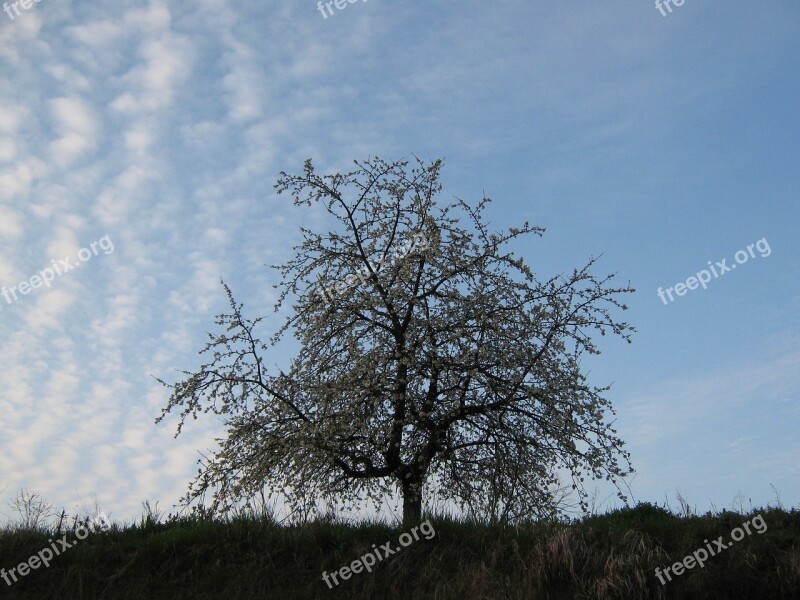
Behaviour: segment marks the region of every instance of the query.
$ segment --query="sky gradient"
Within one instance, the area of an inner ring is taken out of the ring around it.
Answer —
[[[0,286],[15,287],[66,257],[81,265],[10,302],[0,297],[0,517],[12,515],[6,504],[20,488],[39,490],[59,507],[97,506],[114,519],[134,519],[146,498],[170,510],[196,471],[195,461],[224,430],[213,417],[192,422],[173,440],[177,418],[153,424],[169,394],[153,378],[177,379],[176,369],[194,369],[214,316],[226,308],[222,277],[251,316],[268,315],[262,337],[268,338],[283,317],[272,312],[278,274],[264,266],[288,258],[301,225],[321,228],[327,223],[318,209],[297,208],[272,188],[280,171],[299,172],[306,157],[325,172],[349,169],[354,158],[444,158],[442,198],[493,199],[486,216],[498,230],[529,220],[548,232],[515,248],[543,279],[602,256],[595,273],[612,273],[637,289],[623,318],[638,328],[631,345],[611,336],[599,340],[603,354],[586,362],[592,384],[614,384],[608,395],[617,410],[617,427],[638,473],[629,481],[634,500],[674,503],[677,490],[698,510],[775,502],[774,486],[786,506],[800,506],[800,299],[798,242],[800,173],[800,45],[797,2],[742,3],[690,0],[663,17],[651,1],[555,3],[516,0],[408,3],[356,2],[324,18],[313,1],[272,2],[203,0],[103,3],[42,0],[12,18],[0,13]],[[771,249],[665,305],[656,292],[682,281],[763,239]],[[82,263],[77,251],[94,243],[99,251]],[[597,501],[613,505],[609,490],[600,487]]]

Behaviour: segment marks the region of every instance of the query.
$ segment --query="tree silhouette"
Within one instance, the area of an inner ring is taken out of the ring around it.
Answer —
[[[282,493],[293,506],[307,509],[320,499],[358,504],[368,499],[378,504],[388,493],[401,492],[405,522],[420,519],[424,487],[463,505],[486,507],[491,517],[510,519],[556,512],[556,497],[566,475],[586,509],[585,477],[609,479],[616,484],[630,472],[628,455],[607,418],[614,410],[602,394],[609,389],[589,386],[580,366],[581,355],[599,353],[589,334],[612,332],[629,341],[633,327],[612,318],[611,311],[626,308],[617,298],[633,289],[609,285],[613,275],[598,279],[590,273],[594,257],[583,268],[539,282],[522,259],[503,249],[513,240],[529,234],[542,236],[544,229],[526,224],[503,233],[489,232],[482,216],[488,197],[473,206],[459,199],[439,205],[441,162],[358,160],[352,172],[318,175],[309,159],[300,175],[279,174],[277,192],[290,194],[296,206],[323,205],[338,227],[324,235],[301,227],[303,238],[290,262],[274,266],[282,275],[277,310],[291,298],[293,311],[267,345],[253,331],[263,318],[247,319],[224,281],[232,312],[216,317],[225,332],[213,335],[201,354],[211,353],[211,360],[173,385],[170,399],[156,422],[180,408],[178,436],[187,417],[210,411],[224,417],[227,433],[218,450],[204,460],[183,501],[220,513],[265,489]],[[290,330],[301,346],[286,371],[268,372],[263,354]]]

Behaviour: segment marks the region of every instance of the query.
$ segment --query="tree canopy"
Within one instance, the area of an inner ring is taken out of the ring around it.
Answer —
[[[591,273],[596,257],[568,273],[539,280],[525,261],[507,248],[517,238],[542,236],[544,229],[526,224],[500,232],[490,231],[483,214],[491,200],[439,202],[441,161],[386,161],[376,158],[355,162],[351,172],[319,175],[309,159],[299,175],[281,174],[275,186],[279,194],[289,194],[297,207],[321,206],[330,215],[333,229],[324,233],[301,228],[302,237],[289,261],[278,266],[280,295],[274,310],[291,303],[291,313],[267,344],[255,332],[263,317],[249,319],[225,283],[231,309],[215,321],[224,331],[213,334],[201,354],[210,357],[198,369],[171,385],[171,397],[156,422],[179,410],[178,436],[186,419],[207,411],[223,416],[226,433],[217,450],[203,461],[184,501],[220,513],[264,491],[281,494],[296,508],[306,510],[320,500],[355,505],[370,500],[378,504],[389,494],[402,494],[404,521],[420,519],[425,491],[497,520],[549,515],[558,510],[558,493],[565,488],[576,490],[581,506],[586,506],[585,478],[619,481],[630,472],[629,456],[612,425],[613,408],[604,395],[610,388],[590,386],[580,364],[583,355],[599,353],[591,334],[613,333],[628,341],[634,329],[611,314],[626,308],[619,298],[633,289],[612,286],[613,275],[597,277]],[[267,369],[266,353],[290,331],[301,347],[286,369]]]

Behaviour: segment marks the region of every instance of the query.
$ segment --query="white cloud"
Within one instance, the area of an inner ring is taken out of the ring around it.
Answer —
[[[62,166],[68,166],[97,146],[98,142],[99,127],[98,120],[88,103],[77,97],[63,97],[52,100],[50,104],[56,130],[62,136],[50,145],[50,149],[55,161]]]
[[[18,238],[24,233],[23,220],[20,212],[6,208],[4,208],[2,217],[0,220],[0,237],[14,238]]]
[[[11,199],[21,196],[25,196],[29,194],[32,183],[34,179],[34,172],[29,163],[19,161],[11,168],[0,171],[0,198]]]
[[[11,104],[6,105],[0,104],[0,131],[13,134],[17,132],[25,119],[29,116],[30,112],[28,108],[19,105]]]
[[[47,67],[47,71],[52,77],[58,81],[63,90],[64,87],[77,91],[85,92],[90,89],[89,79],[78,70],[67,64],[55,64]]]
[[[0,138],[0,161],[4,162],[8,162],[13,160],[17,155],[17,150],[16,145],[13,139],[9,138]]]
[[[141,202],[146,185],[154,179],[158,174],[155,166],[149,169],[142,165],[133,164],[120,173],[112,182],[101,191],[92,209],[94,215],[106,228],[116,228],[124,224],[129,219],[137,207],[137,201]]]
[[[52,260],[62,259],[69,256],[73,262],[77,257],[78,250],[81,248],[77,235],[71,227],[61,225],[56,227],[51,236],[50,241],[46,248],[47,256]]]
[[[75,305],[79,298],[75,292],[66,290],[65,281],[59,280],[51,289],[39,288],[34,305],[26,307],[23,318],[25,327],[38,331],[49,329],[56,329],[61,330],[72,322],[68,311]]]
[[[252,120],[261,117],[265,101],[262,91],[262,77],[251,57],[252,51],[246,48],[243,44],[231,41],[232,52],[226,53],[225,60],[230,71],[223,77],[222,86],[225,91],[223,96],[229,105],[229,117],[233,122],[240,123]]]
[[[124,137],[126,148],[133,154],[141,156],[147,156],[148,151],[156,140],[153,130],[141,123],[134,125],[124,133]]]
[[[184,142],[187,146],[203,147],[214,143],[218,143],[223,139],[227,132],[226,126],[210,121],[203,121],[182,127],[181,132]]]
[[[116,21],[107,20],[105,21],[93,21],[68,28],[67,33],[76,41],[83,45],[97,50],[101,50],[117,44],[126,33],[126,29],[124,24]]]
[[[138,53],[142,61],[122,77],[122,81],[131,89],[122,93],[110,104],[113,109],[122,113],[137,113],[161,110],[170,106],[173,102],[177,87],[185,80],[190,71],[192,47],[185,38],[167,32],[157,39],[148,38],[141,42]]]
[[[137,323],[137,307],[140,300],[135,294],[118,294],[109,300],[109,312],[104,318],[93,320],[90,325],[96,338],[103,344],[112,345],[120,338],[120,334],[126,329],[135,328]]]

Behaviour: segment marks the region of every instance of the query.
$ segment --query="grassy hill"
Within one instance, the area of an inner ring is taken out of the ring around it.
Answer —
[[[11,586],[0,578],[0,598],[107,599],[313,599],[318,598],[467,600],[476,599],[625,599],[650,598],[757,599],[800,598],[800,511],[769,508],[748,514],[727,512],[682,518],[649,503],[572,523],[528,523],[516,526],[476,524],[445,518],[430,518],[428,529],[414,539],[409,529],[376,523],[352,525],[321,521],[301,526],[280,526],[269,519],[243,518],[221,521],[182,519],[161,523],[148,518],[130,527],[91,531],[82,530],[52,531],[6,530],[0,534],[0,568],[18,568]],[[18,566],[47,547],[61,550],[58,555],[21,577]],[[344,581],[340,569],[371,553],[371,572],[352,573]],[[663,585],[655,573],[680,561],[684,562]],[[687,570],[687,555],[702,558],[701,548],[709,555],[702,568],[697,563]],[[337,573],[338,585],[326,585],[322,573]],[[85,539],[64,550],[58,540],[71,543],[81,534]],[[721,535],[726,548],[721,550],[715,542]],[[377,560],[382,551],[395,553]]]

